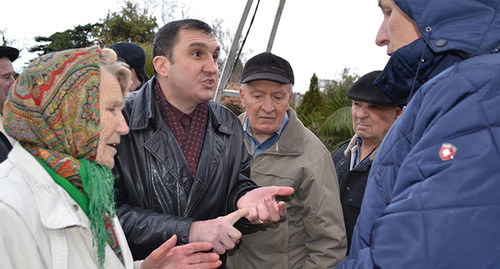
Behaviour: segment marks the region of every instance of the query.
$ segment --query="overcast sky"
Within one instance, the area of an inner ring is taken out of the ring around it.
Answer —
[[[314,72],[321,79],[338,79],[344,68],[350,68],[351,72],[360,75],[379,69],[383,69],[388,59],[385,49],[375,46],[375,36],[383,16],[377,5],[377,0],[288,0],[285,4],[273,46],[272,52],[288,60],[294,69],[296,80],[294,90],[303,93],[308,90],[310,79]],[[120,11],[124,4],[123,0],[88,0],[82,1],[64,0],[15,0],[2,3],[2,16],[0,16],[0,30],[4,30],[8,40],[13,40],[18,48],[27,48],[34,45],[34,36],[49,36],[54,33],[71,29],[78,25],[98,22],[110,11]],[[209,23],[216,18],[224,19],[224,26],[235,32],[248,0],[178,0],[179,4],[184,4],[189,7],[190,17],[204,20]],[[261,0],[255,21],[244,48],[246,55],[250,57],[266,50],[271,30],[280,0]],[[22,52],[23,58],[17,60],[14,65],[16,71],[21,71],[25,62],[34,57],[26,52]],[[245,33],[258,0],[254,0],[244,29]]]

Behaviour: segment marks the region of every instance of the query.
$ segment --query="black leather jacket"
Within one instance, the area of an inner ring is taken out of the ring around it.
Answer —
[[[159,108],[155,102],[152,87],[156,82],[154,77],[138,91],[132,93],[127,99],[123,113],[130,129],[129,135],[122,136],[115,160],[114,168],[116,201],[118,209],[118,216],[135,259],[143,259],[175,233],[178,237],[178,244],[188,243],[190,226],[193,221],[212,219],[229,213],[236,210],[236,201],[249,190],[256,188],[255,183],[249,179],[250,171],[249,157],[244,145],[242,127],[235,115],[219,103],[209,101],[209,109],[203,148],[199,160],[196,177],[190,189],[186,182],[191,176],[188,164],[173,134],[161,116]],[[241,219],[238,228],[244,232],[255,227]]]

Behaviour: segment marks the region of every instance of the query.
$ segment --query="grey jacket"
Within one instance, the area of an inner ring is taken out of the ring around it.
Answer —
[[[238,249],[229,253],[228,268],[331,268],[345,256],[346,250],[346,234],[339,196],[339,187],[334,165],[329,152],[319,139],[309,130],[305,128],[296,115],[295,111],[288,108],[289,122],[274,146],[252,159],[251,170],[251,177],[258,185],[265,186],[273,185],[294,187],[295,192],[289,200],[285,200],[287,207],[287,215],[280,222],[263,225],[259,231],[253,234],[243,235]],[[245,121],[246,113],[239,116],[241,121]]]

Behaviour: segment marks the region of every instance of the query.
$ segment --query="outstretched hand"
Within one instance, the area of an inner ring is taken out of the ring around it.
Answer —
[[[272,221],[274,222],[279,221],[282,216],[286,215],[286,206],[284,201],[276,202],[276,196],[285,196],[292,195],[295,190],[291,187],[287,187],[269,186],[267,187],[260,187],[248,192],[239,199],[237,203],[238,208],[248,210],[249,214],[245,217],[253,224],[260,224],[268,221]]]
[[[212,243],[204,242],[191,243],[176,247],[177,237],[178,236],[174,235],[173,236],[150,254],[141,264],[141,269],[153,269],[160,268],[164,269],[185,268],[193,269],[202,268],[219,268],[222,264],[217,254],[212,252],[205,252],[212,249]]]
[[[233,249],[240,239],[242,235],[240,231],[233,227],[234,223],[248,214],[248,210],[240,209],[225,216],[219,217],[218,218],[204,221],[196,221],[191,224],[189,235],[189,242],[210,242],[213,246],[214,251],[219,254],[224,254],[226,250]]]

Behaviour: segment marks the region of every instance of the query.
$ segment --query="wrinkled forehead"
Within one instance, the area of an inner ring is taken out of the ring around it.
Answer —
[[[0,69],[4,70],[6,69],[10,69],[8,70],[12,69],[12,63],[8,57],[0,57]]]

